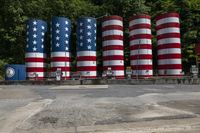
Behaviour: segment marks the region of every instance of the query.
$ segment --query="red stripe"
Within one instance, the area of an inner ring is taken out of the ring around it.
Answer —
[[[172,13],[166,13],[158,15],[155,20],[157,21],[164,18],[173,17],[178,17],[179,19],[179,14],[175,12],[170,12]]]
[[[148,54],[144,54],[146,55],[134,55],[130,56],[130,60],[144,59],[152,59],[152,55]]]
[[[52,67],[51,70],[53,72],[57,71],[57,69],[61,69],[61,71],[70,71],[71,67]]]
[[[180,28],[180,24],[179,23],[171,22],[170,23],[166,23],[156,26],[156,30],[158,30],[166,28],[175,27]]]
[[[96,68],[98,67],[94,66],[81,66],[77,67],[77,70],[80,71],[96,71]]]
[[[129,17],[129,21],[131,21],[137,19],[144,18],[151,19],[151,16],[149,15],[143,14],[141,15],[136,15],[130,18]]]
[[[103,70],[108,70],[108,67],[112,68],[110,69],[113,70],[124,70],[124,66],[107,66],[103,66]]]
[[[152,37],[152,35],[150,34],[136,34],[138,35],[134,35],[130,36],[130,41],[138,39],[151,39]]]
[[[108,45],[110,46],[105,46],[103,47],[103,51],[110,50],[124,50],[123,46],[115,45]]]
[[[157,36],[157,40],[168,38],[180,38],[180,33],[165,33],[167,34],[162,34]]]
[[[141,79],[142,78],[149,78],[154,76],[152,75],[134,75],[130,76],[134,79],[137,78]]]
[[[68,57],[51,57],[51,62],[58,62],[63,61],[70,62],[70,58]]]
[[[182,65],[180,64],[171,64],[167,65],[158,65],[158,69],[182,69]]]
[[[47,60],[44,58],[25,58],[25,62],[45,62]]]
[[[158,55],[158,59],[169,59],[182,58],[181,55],[182,54],[166,54],[164,55]]]
[[[123,21],[123,18],[119,16],[115,15],[111,15],[113,16],[106,16],[101,19],[101,21],[114,20],[119,20]]]
[[[134,45],[130,46],[130,50],[134,50],[143,49],[152,49],[152,46],[149,44],[137,44],[139,45]]]
[[[175,75],[160,75],[159,73],[159,76],[163,76],[167,77],[165,76],[176,77],[182,77],[183,75],[182,74],[178,75],[177,74]]]
[[[113,76],[117,79],[124,79],[126,77],[122,76]]]
[[[172,43],[170,44],[166,44],[158,45],[157,48],[158,50],[172,48],[181,48],[181,44],[179,43]]]
[[[112,40],[123,40],[123,36],[119,35],[108,35],[110,36],[105,36],[103,37],[103,41]]]
[[[153,66],[151,65],[134,65],[136,66],[131,66],[132,70],[152,70],[153,68]]]
[[[45,72],[46,70],[46,68],[38,68],[28,67],[30,68],[26,68],[26,72]]]
[[[134,25],[130,27],[129,26],[129,31],[132,31],[133,30],[142,28],[151,29],[151,25],[149,24],[137,24],[135,25]]]
[[[102,31],[113,30],[119,30],[123,31],[123,27],[118,25],[108,25],[110,26],[106,26],[102,27]]]
[[[77,61],[96,61],[96,56],[79,56],[78,58],[77,56]]]
[[[105,56],[103,57],[103,61],[112,60],[124,60],[124,56],[122,55],[115,55],[111,56]]]

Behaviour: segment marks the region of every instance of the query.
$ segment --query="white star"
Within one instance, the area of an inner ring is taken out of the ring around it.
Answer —
[[[58,43],[56,43],[56,47],[59,47],[61,45]]]
[[[61,25],[58,23],[56,23],[56,27],[59,27]]]
[[[44,42],[44,39],[41,39],[42,42]]]
[[[35,21],[34,20],[33,25],[37,25],[37,21]]]
[[[60,32],[60,30],[57,29],[56,32],[58,35]]]
[[[96,46],[96,43],[93,44]]]
[[[35,27],[34,26],[33,31],[37,31],[37,28]]]
[[[67,21],[65,21],[65,23],[67,26],[69,22]]]
[[[80,23],[80,26],[83,26],[83,23]]]
[[[29,32],[27,30],[26,34],[29,35]]]
[[[44,45],[41,45],[41,48],[44,48]]]
[[[83,38],[83,36],[80,36],[81,41]]]
[[[96,40],[96,37],[94,37],[94,40]]]
[[[66,47],[66,50],[68,50],[68,47]]]
[[[84,43],[80,42],[80,46],[83,46],[83,44]]]
[[[87,22],[91,22],[91,19],[87,19]]]
[[[50,28],[51,33],[52,32],[52,28]]]
[[[44,32],[40,33],[43,35],[41,36],[44,36]]]
[[[68,44],[70,42],[66,40],[65,43]]]
[[[36,51],[38,49],[35,47],[33,47],[33,51]]]
[[[28,46],[30,45],[26,45],[26,48],[30,47]]]
[[[43,26],[41,26],[42,30],[44,30],[46,28]]]
[[[28,43],[29,39],[29,38],[27,38],[26,40]]]
[[[37,35],[35,34],[33,34],[33,38],[37,38]]]
[[[91,29],[91,26],[89,25],[86,27],[89,29]]]
[[[83,33],[83,29],[80,29],[80,33]]]
[[[34,40],[33,43],[35,46],[37,43],[37,41]]]
[[[59,40],[61,38],[57,36],[56,35],[56,40]]]
[[[68,27],[66,27],[65,30],[68,31]]]
[[[96,27],[96,24],[94,24],[94,27]]]
[[[88,49],[91,49],[91,47],[92,46],[88,45]]]
[[[67,34],[65,34],[65,36],[67,39],[69,35]]]
[[[91,43],[91,39],[87,39],[87,42],[90,43]]]
[[[87,32],[87,35],[90,36],[91,34],[91,32]]]
[[[96,33],[96,29],[94,32]]]
[[[27,30],[29,27],[29,25],[27,25]]]

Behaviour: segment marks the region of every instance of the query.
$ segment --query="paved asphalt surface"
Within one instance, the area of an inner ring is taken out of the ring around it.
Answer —
[[[31,86],[13,85],[5,86],[1,85],[0,88],[0,133],[82,133],[91,133],[95,132],[110,133],[176,133],[200,133],[200,85],[104,85],[60,86],[42,86],[37,85]]]

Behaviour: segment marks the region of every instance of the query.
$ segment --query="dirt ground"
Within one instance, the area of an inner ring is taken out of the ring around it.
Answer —
[[[9,85],[11,86],[0,86],[0,133],[200,133],[200,85],[108,85],[102,85],[92,86],[88,85],[80,86],[23,86],[21,85],[15,86]]]

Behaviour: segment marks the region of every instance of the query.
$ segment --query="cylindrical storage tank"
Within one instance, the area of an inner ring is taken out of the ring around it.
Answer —
[[[27,43],[25,53],[25,58],[27,77],[28,79],[39,80],[41,80],[45,78],[46,72],[46,58],[45,41],[45,37],[47,30],[47,24],[45,21],[34,19],[30,19],[32,20],[28,20],[26,24],[27,32],[26,31],[27,37]]]
[[[119,16],[107,16],[102,19],[102,31],[103,49],[103,70],[105,71],[109,69],[107,68],[111,68],[113,75],[116,79],[119,79],[124,78],[124,55],[123,36],[123,18]]]
[[[130,57],[132,72],[132,77],[135,78],[148,78],[153,76],[152,54],[152,42],[151,37],[152,39],[151,28],[151,17],[148,15],[138,15],[131,17],[129,20],[129,28],[130,46]]]
[[[180,30],[179,13],[164,13],[166,14],[162,14],[156,17],[156,26],[157,38],[157,42],[158,66],[158,75],[163,76],[181,76],[182,74],[182,70],[181,51]]]
[[[78,19],[77,28],[77,72],[78,70],[81,74],[82,78],[96,78],[97,74],[96,69],[96,19],[91,17],[81,17]]]
[[[25,65],[13,64],[8,64],[10,65],[6,65],[5,68],[5,80],[26,80],[26,69]]]
[[[55,72],[59,69],[60,69],[62,73],[61,77],[63,78],[61,79],[70,79],[70,45],[71,27],[71,22],[69,19],[62,17],[54,17],[52,18],[51,27],[51,72]],[[55,73],[53,77],[55,78]]]

